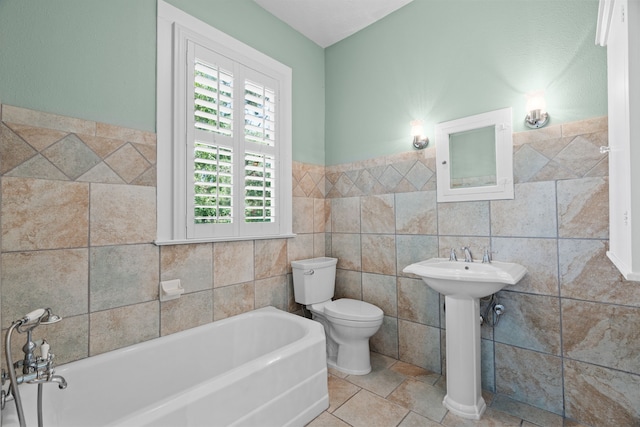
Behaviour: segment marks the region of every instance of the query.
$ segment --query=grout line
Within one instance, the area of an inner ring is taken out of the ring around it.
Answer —
[[[556,214],[556,269],[558,303],[559,341],[559,353],[561,377],[562,409],[562,413],[563,419],[566,415],[566,408],[567,404],[566,400],[565,373],[564,343],[563,324],[562,293],[561,289],[562,285],[560,272],[561,268],[560,259],[560,237],[559,233],[560,227],[560,221],[558,209],[558,180],[554,181],[555,208]]]

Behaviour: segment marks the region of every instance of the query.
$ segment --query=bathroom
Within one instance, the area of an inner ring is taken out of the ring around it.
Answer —
[[[498,296],[506,310],[497,327],[482,330],[483,388],[595,427],[610,418],[629,426],[640,419],[640,287],[623,279],[606,257],[608,233],[607,159],[597,149],[607,141],[606,49],[594,45],[598,1],[415,1],[355,35],[323,50],[249,0],[216,2],[175,0],[171,3],[293,68],[293,238],[156,247],[156,137],[155,133],[156,1],[64,2],[0,1],[0,101],[2,109],[2,218],[1,316],[3,333],[12,320],[37,307],[51,306],[65,318],[46,332],[60,363],[74,361],[269,305],[288,311],[300,310],[293,300],[290,261],[326,255],[338,257],[337,296],[371,301],[385,311],[384,325],[370,343],[375,352],[442,373],[444,332],[441,299],[417,279],[402,274],[404,266],[421,259],[447,255],[452,247],[470,246],[477,256],[490,245],[496,259],[520,262],[530,270],[524,281]],[[507,106],[513,107],[515,199],[510,201],[437,203],[435,193],[435,151],[432,144],[425,151],[412,151],[409,122],[421,118],[429,135],[437,123]],[[524,130],[525,92],[544,88],[552,123],[540,130]],[[60,167],[79,179],[63,180],[41,163],[26,161],[63,138]],[[182,281],[186,293],[175,301],[159,302],[158,281],[178,278]],[[81,166],[93,163],[95,175],[87,176]]]

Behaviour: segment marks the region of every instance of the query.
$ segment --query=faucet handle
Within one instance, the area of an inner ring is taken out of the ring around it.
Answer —
[[[491,256],[492,252],[488,249],[490,248],[485,248],[482,261],[484,263],[491,263]]]
[[[469,246],[464,246],[460,248],[464,253],[465,258],[465,262],[473,262],[473,257]]]
[[[40,346],[40,351],[42,359],[48,359],[49,357],[50,346],[45,339],[42,343]]]
[[[454,248],[451,248],[450,254],[449,261],[457,261],[457,257],[456,252]]]

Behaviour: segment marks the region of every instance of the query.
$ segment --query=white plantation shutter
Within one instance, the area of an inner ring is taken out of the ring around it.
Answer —
[[[190,154],[188,170],[191,186],[188,196],[189,211],[187,221],[187,237],[198,238],[209,235],[228,236],[265,233],[274,228],[277,221],[278,185],[278,137],[276,125],[278,81],[191,41],[188,45],[188,89],[191,93],[187,122],[187,147]]]
[[[196,58],[195,62],[194,79],[195,101],[195,124],[196,128],[221,134],[231,136],[233,128],[233,80],[232,73],[214,65],[210,66]]]
[[[277,89],[277,82],[267,76],[252,70],[246,70],[244,77],[244,203],[244,220],[248,228],[264,230],[274,226],[277,221],[277,209],[278,197],[277,184],[279,180],[278,155],[278,148],[279,140],[276,128],[277,101],[276,97]]]
[[[273,147],[275,144],[275,110],[276,102],[274,89],[266,87],[258,83],[247,80],[245,83],[245,135],[246,141],[265,145]]]
[[[270,223],[276,221],[276,193],[275,184],[276,180],[275,159],[271,156],[261,154],[249,153],[245,153],[245,193],[244,197],[245,215],[245,222],[262,223]]]
[[[158,76],[157,81],[158,109],[158,244],[167,244],[265,238],[292,237],[291,116],[291,69],[164,2],[158,0]]]
[[[194,224],[227,224],[233,222],[233,153],[231,149],[208,144],[196,141],[194,153]]]
[[[235,63],[229,59],[194,42],[189,42],[187,56],[187,94],[187,116],[186,142],[189,155],[187,171],[189,184],[187,206],[187,237],[198,238],[214,233],[220,236],[230,236],[234,234],[233,224],[236,214],[234,166],[236,148],[234,132],[236,125],[234,121],[237,115],[234,111],[235,100],[234,75]]]

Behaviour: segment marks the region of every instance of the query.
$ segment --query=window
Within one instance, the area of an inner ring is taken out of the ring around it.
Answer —
[[[160,0],[158,4],[158,75],[157,79],[158,177],[158,244],[284,237],[292,237],[291,203],[291,72],[289,68],[172,6]]]

